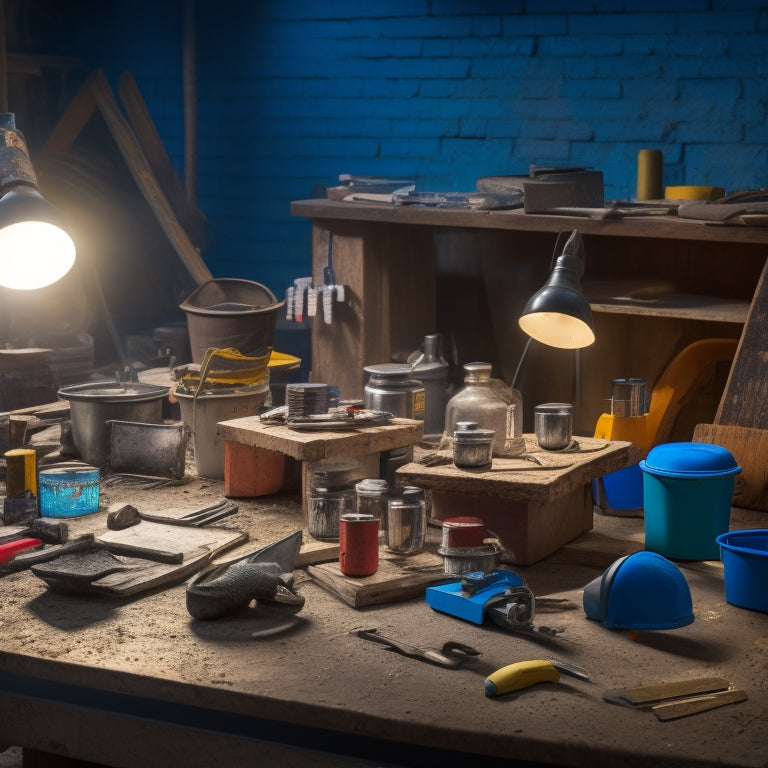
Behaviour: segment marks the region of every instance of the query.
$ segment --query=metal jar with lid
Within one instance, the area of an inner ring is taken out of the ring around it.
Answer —
[[[495,431],[491,429],[481,429],[476,422],[462,422],[457,423],[453,435],[453,454],[454,464],[458,467],[471,468],[484,467],[490,465],[492,461],[492,453]]]
[[[421,420],[425,419],[425,390],[421,381],[412,378],[412,367],[406,364],[387,363],[367,366],[363,369],[370,377],[364,388],[363,399],[364,407],[371,410],[386,411],[397,417]]]

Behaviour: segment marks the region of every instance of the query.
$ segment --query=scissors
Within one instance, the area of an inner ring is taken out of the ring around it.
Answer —
[[[409,657],[418,659],[447,668],[458,668],[472,658],[481,655],[479,651],[472,647],[458,642],[446,642],[440,650],[431,648],[420,648],[379,634],[376,628],[370,629],[357,630],[356,634],[362,638],[385,645],[390,649]]]

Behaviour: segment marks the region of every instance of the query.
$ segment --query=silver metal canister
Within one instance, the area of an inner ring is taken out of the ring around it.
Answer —
[[[410,365],[390,363],[367,366],[363,369],[370,377],[364,388],[363,399],[364,407],[371,410],[387,411],[397,417],[421,420],[425,419],[425,391],[421,381],[411,378],[412,370]]]

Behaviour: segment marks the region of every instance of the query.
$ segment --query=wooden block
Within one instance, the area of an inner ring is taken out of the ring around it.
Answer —
[[[284,425],[265,425],[258,416],[248,416],[218,423],[218,433],[221,438],[245,445],[258,447],[281,453],[301,461],[314,461],[337,458],[352,458],[418,443],[421,439],[423,431],[423,421],[397,418],[387,424],[334,431],[299,431]]]
[[[443,520],[447,518],[466,516],[478,517],[482,519],[487,529],[498,536],[508,554],[507,559],[515,565],[530,565],[548,556],[570,541],[593,527],[593,503],[591,485],[586,484],[551,502],[520,501],[504,498],[498,498],[432,491],[432,515],[434,519]]]
[[[423,596],[427,586],[447,580],[442,558],[428,550],[408,557],[392,555],[380,549],[379,569],[373,575],[366,577],[349,577],[341,573],[338,562],[310,566],[306,569],[315,581],[353,607],[357,608],[369,605],[382,604]]]
[[[720,424],[698,424],[694,431],[693,440],[717,445],[730,451],[736,461],[742,468],[741,474],[736,476],[733,505],[750,509],[768,511],[768,430],[748,427]]]

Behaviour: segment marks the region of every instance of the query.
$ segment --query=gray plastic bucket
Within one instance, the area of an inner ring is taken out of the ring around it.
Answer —
[[[192,394],[174,393],[180,405],[182,419],[190,433],[196,469],[198,476],[211,479],[223,480],[225,463],[224,441],[218,434],[218,423],[229,420],[257,414],[269,395],[269,385],[267,380],[261,387],[250,387],[224,394],[201,394],[197,398]]]

